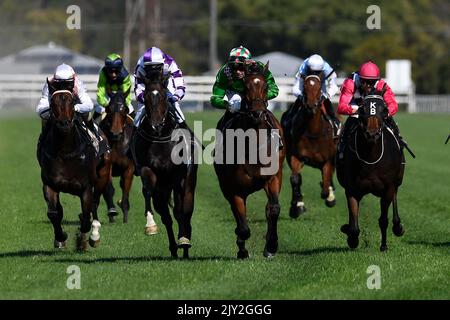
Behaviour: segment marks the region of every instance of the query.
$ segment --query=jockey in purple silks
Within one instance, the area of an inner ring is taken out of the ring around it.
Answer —
[[[180,100],[185,96],[185,84],[182,73],[174,59],[157,47],[150,47],[139,59],[134,73],[135,77],[135,94],[138,105],[134,123],[135,127],[139,126],[140,121],[145,112],[144,97],[145,88],[144,79],[147,72],[152,71],[161,72],[165,76],[170,75],[166,85],[168,90],[168,99],[173,108],[172,113],[175,118],[176,122],[185,127],[185,118],[183,113],[180,108]]]

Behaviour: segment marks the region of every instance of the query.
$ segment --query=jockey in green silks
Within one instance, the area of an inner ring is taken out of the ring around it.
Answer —
[[[241,110],[241,103],[244,93],[245,88],[244,81],[244,65],[247,63],[255,63],[263,67],[265,66],[259,61],[251,60],[251,54],[249,50],[242,46],[234,48],[230,51],[227,63],[221,67],[217,75],[210,101],[212,106],[219,109],[225,109],[230,112],[234,113]],[[274,98],[278,95],[279,91],[278,87],[271,72],[268,69],[265,75],[268,87],[267,97],[268,101]],[[223,99],[226,96],[228,100]]]
[[[131,94],[131,78],[128,72],[124,66],[122,58],[117,53],[111,53],[106,57],[104,67],[101,69],[97,86],[97,101],[95,108],[94,119],[98,119],[104,112],[110,101],[109,92],[117,92],[119,90],[128,95],[125,98],[125,103],[128,108],[130,116],[135,112],[131,102],[132,98]]]

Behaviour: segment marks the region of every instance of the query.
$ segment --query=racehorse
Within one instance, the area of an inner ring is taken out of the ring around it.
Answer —
[[[60,192],[68,193],[79,197],[81,201],[80,232],[77,236],[77,249],[85,251],[88,247],[88,242],[93,247],[99,246],[100,236],[99,232],[100,224],[97,217],[97,208],[101,194],[111,178],[111,160],[109,152],[105,153],[102,158],[98,158],[96,150],[82,127],[82,120],[75,115],[74,106],[74,98],[72,92],[67,90],[55,90],[49,83],[50,105],[51,115],[48,121],[38,148],[38,160],[41,167],[41,177],[43,184],[43,192],[48,208],[48,217],[53,225],[55,238],[54,243],[54,248],[64,248],[68,235],[62,230],[63,210],[59,196]],[[93,230],[88,240],[88,234],[91,228],[91,212],[93,216],[92,226]]]
[[[106,136],[111,148],[112,170],[112,177],[120,176],[120,186],[122,190],[122,197],[118,204],[121,208],[123,212],[123,222],[128,223],[129,201],[129,195],[134,175],[134,163],[127,155],[133,127],[133,120],[128,116],[129,110],[125,103],[125,98],[129,92],[124,93],[120,91],[108,93],[111,99],[106,109],[106,116],[100,123],[100,127]],[[109,221],[114,223],[114,217],[118,214],[113,201],[114,191],[112,180],[107,186],[103,196],[107,204]]]
[[[324,106],[324,101],[321,92],[321,80],[319,76],[315,75],[310,75],[305,78],[304,85],[304,96],[303,101],[296,101],[292,108],[296,108],[297,112],[293,115],[292,119],[288,119],[287,115],[290,110],[283,113],[281,120],[285,136],[287,147],[287,161],[291,170],[291,175],[290,179],[292,190],[292,197],[290,211],[289,215],[293,218],[297,218],[307,210],[303,200],[303,196],[301,191],[302,179],[301,171],[305,164],[314,168],[320,169],[322,173],[321,192],[321,198],[325,200],[326,207],[333,207],[336,201],[334,192],[333,175],[335,167],[336,141],[333,137],[333,129],[331,124],[325,118],[326,112]],[[297,105],[301,103],[302,107]]]
[[[250,230],[247,219],[246,206],[247,196],[264,188],[268,199],[266,206],[266,214],[267,226],[266,241],[263,253],[265,257],[270,258],[274,256],[278,248],[277,224],[280,211],[279,198],[282,182],[282,165],[285,155],[284,149],[279,150],[279,143],[283,138],[282,128],[278,121],[267,108],[267,83],[264,75],[268,69],[268,62],[263,70],[252,72],[246,66],[245,75],[245,95],[243,100],[247,110],[240,111],[228,120],[230,113],[226,113],[217,125],[217,129],[227,133],[222,139],[216,140],[214,166],[221,190],[224,196],[229,203],[237,225],[235,232],[237,239],[236,243],[238,247],[237,258],[244,259],[249,257],[248,251],[245,247],[245,242],[250,236]],[[256,155],[261,149],[268,149],[270,156],[270,164],[276,170],[264,172],[268,164],[262,162],[261,155]],[[254,143],[245,143],[245,135],[250,134],[256,131]],[[229,156],[229,154],[236,155],[240,149],[242,157],[233,157],[232,163],[221,161]],[[236,138],[242,142],[233,143],[231,148],[222,148],[230,143],[226,141]],[[232,132],[234,136],[228,137],[228,132]],[[252,149],[256,145],[258,150]]]
[[[193,148],[189,148],[191,141],[191,135],[185,132],[189,130],[178,129],[178,125],[176,121],[170,114],[165,83],[168,77],[159,76],[145,78],[145,91],[144,95],[145,105],[145,113],[136,132],[136,136],[131,145],[135,164],[139,170],[143,187],[142,192],[145,199],[145,215],[147,219],[145,234],[150,235],[158,233],[158,229],[153,217],[151,202],[153,200],[154,209],[160,214],[162,221],[166,228],[169,241],[169,248],[172,257],[176,258],[178,248],[183,248],[183,258],[188,258],[192,231],[191,220],[194,208],[194,197],[196,185],[198,165],[192,161]],[[172,160],[173,148],[184,143],[190,153],[187,161],[177,163]],[[175,240],[169,208],[169,201],[173,191],[173,212],[179,228],[178,237],[178,244]],[[181,132],[182,141],[171,137]]]
[[[397,236],[401,236],[405,233],[398,214],[397,201],[398,189],[403,180],[405,160],[401,147],[393,132],[385,125],[384,121],[388,113],[386,105],[382,97],[378,95],[369,95],[363,101],[363,106],[358,109],[358,124],[350,135],[350,140],[343,152],[343,158],[337,160],[337,176],[340,183],[345,190],[349,214],[349,223],[342,226],[340,230],[348,236],[347,241],[350,248],[356,248],[359,243],[358,237],[360,232],[358,223],[359,205],[364,195],[371,193],[380,198],[381,214],[379,220],[379,225],[381,232],[381,251],[387,250],[386,235],[388,224],[388,210],[392,202],[393,208],[393,233]]]

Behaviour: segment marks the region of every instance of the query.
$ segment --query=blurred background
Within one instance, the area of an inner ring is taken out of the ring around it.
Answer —
[[[186,102],[201,102],[194,105],[201,109],[208,105],[210,89],[218,68],[224,63],[231,48],[242,45],[250,49],[254,57],[265,62],[270,59],[271,69],[280,84],[281,109],[292,97],[288,93],[294,75],[302,61],[313,53],[319,53],[331,64],[341,79],[357,69],[364,60],[371,59],[379,65],[383,76],[389,79],[402,72],[398,81],[392,85],[410,106],[409,111],[429,111],[450,112],[449,100],[450,86],[450,2],[446,0],[385,0],[376,2],[381,10],[381,29],[369,30],[366,23],[371,14],[366,11],[373,1],[249,0],[102,0],[96,1],[76,0],[0,0],[0,109],[21,104],[9,102],[22,94],[30,98],[23,104],[28,107],[34,105],[46,75],[51,74],[60,62],[71,64],[87,83],[89,91],[95,91],[96,77],[107,54],[114,52],[121,54],[132,72],[139,56],[149,47],[158,46],[174,58],[185,75],[188,84]],[[71,30],[66,26],[70,13],[66,12],[69,5],[77,5],[81,10],[80,29]],[[390,60],[398,60],[403,63],[393,64],[389,75],[385,67]],[[28,91],[24,92],[24,81]]]

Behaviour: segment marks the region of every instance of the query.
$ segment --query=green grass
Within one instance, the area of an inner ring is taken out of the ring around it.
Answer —
[[[69,233],[68,247],[60,252],[52,249],[53,231],[46,214],[46,207],[41,190],[40,170],[35,156],[36,146],[41,122],[33,116],[0,118],[0,299],[450,299],[450,244],[449,163],[450,145],[443,144],[448,133],[449,115],[415,115],[399,114],[396,118],[404,135],[418,157],[414,160],[408,155],[404,182],[399,193],[399,213],[407,232],[402,238],[394,237],[389,226],[388,241],[389,250],[385,253],[379,253],[380,235],[378,224],[379,210],[378,199],[368,196],[363,199],[360,219],[361,235],[359,248],[353,251],[347,249],[346,238],[338,229],[348,220],[343,189],[338,186],[336,207],[328,210],[320,198],[319,171],[309,168],[304,169],[303,189],[308,212],[297,220],[290,219],[288,213],[290,191],[288,167],[284,165],[284,182],[281,197],[282,212],[279,221],[279,252],[273,260],[266,260],[262,255],[266,225],[264,214],[265,198],[263,193],[254,194],[249,200],[248,215],[252,235],[247,244],[251,258],[243,262],[236,260],[235,223],[227,203],[222,195],[212,166],[202,165],[199,169],[193,225],[191,257],[189,261],[170,259],[166,233],[159,216],[155,216],[160,228],[160,234],[149,237],[143,234],[145,222],[140,180],[135,179],[132,190],[129,223],[108,224],[103,201],[99,211],[103,225],[101,229],[101,246],[84,254],[75,252],[75,235],[78,227],[79,199],[63,193],[62,203],[65,210],[64,227]],[[66,289],[66,270],[69,265],[78,265],[81,270],[81,290]],[[376,264],[381,268],[381,290],[367,290],[367,267]],[[203,119],[203,128],[214,127],[221,113],[206,112],[187,115],[190,122]],[[115,180],[117,198],[119,191]]]

